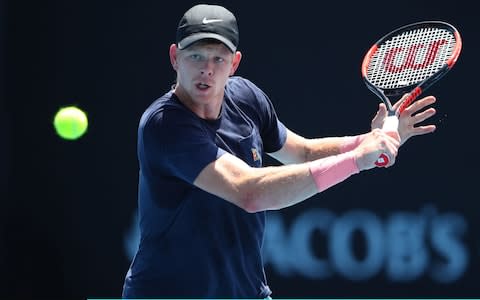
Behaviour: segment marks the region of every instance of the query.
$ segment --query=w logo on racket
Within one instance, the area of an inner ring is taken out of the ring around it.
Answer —
[[[414,44],[407,47],[395,47],[387,50],[383,62],[385,71],[391,73],[398,73],[408,69],[422,69],[426,68],[435,62],[440,49],[442,46],[448,44],[447,39],[440,39],[427,44]]]

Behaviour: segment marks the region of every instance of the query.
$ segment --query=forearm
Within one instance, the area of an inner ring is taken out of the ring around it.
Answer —
[[[319,192],[310,171],[308,164],[304,163],[302,164],[293,164],[282,166],[268,167],[255,169],[247,176],[238,182],[239,199],[233,200],[246,210],[250,212],[254,212],[280,209],[294,205],[305,200]]]
[[[340,143],[339,148],[340,153],[345,153],[350,151],[354,149],[359,145],[360,145],[364,138],[365,138],[366,134],[360,134],[362,135],[349,136],[345,136],[340,139],[342,139]]]
[[[305,154],[306,152],[305,161],[312,161],[317,159],[324,158],[330,156],[348,152],[356,148],[361,142],[364,138],[365,134],[352,136],[334,137],[329,137],[325,138],[311,139],[307,140]]]
[[[250,182],[252,188],[259,193],[252,193],[252,199],[248,199],[256,205],[249,206],[251,211],[260,211],[270,209],[279,209],[294,205],[343,181],[352,175],[360,172],[356,164],[354,152],[349,152],[343,154],[331,156],[325,158],[302,164],[268,168],[263,169],[264,174]]]
[[[353,152],[337,155],[305,163],[271,167],[259,168],[250,168],[234,174],[234,177],[229,179],[224,185],[218,186],[226,190],[222,197],[228,201],[232,202],[249,212],[280,209],[294,205],[309,198],[315,194],[321,192],[342,181],[359,171],[355,161],[355,156]]]
[[[284,164],[288,164],[303,163],[347,152],[352,150],[358,146],[363,139],[365,135],[338,137],[328,137],[309,139],[300,136],[288,130],[287,139],[281,150],[268,154]]]

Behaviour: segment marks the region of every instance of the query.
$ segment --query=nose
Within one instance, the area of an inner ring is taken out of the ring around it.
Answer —
[[[206,75],[210,76],[213,75],[214,65],[213,61],[209,59],[207,60],[205,60],[203,65],[202,66],[201,70],[200,70],[202,75]]]

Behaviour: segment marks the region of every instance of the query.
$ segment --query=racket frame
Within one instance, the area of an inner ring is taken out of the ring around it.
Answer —
[[[462,45],[462,39],[457,29],[452,25],[448,23],[440,21],[423,21],[402,26],[390,32],[378,40],[368,51],[363,60],[361,70],[363,79],[368,88],[384,102],[390,115],[400,114],[407,107],[421,94],[428,88],[450,71],[457,60],[461,51]],[[408,85],[400,88],[390,89],[383,89],[376,86],[368,79],[367,73],[369,64],[372,58],[381,45],[387,40],[404,32],[414,30],[419,28],[423,28],[433,26],[437,28],[441,28],[453,33],[456,43],[451,56],[443,66],[434,74],[428,77],[419,83]],[[403,101],[397,112],[394,110],[390,100],[391,97],[399,97],[406,93],[409,93],[408,97]]]

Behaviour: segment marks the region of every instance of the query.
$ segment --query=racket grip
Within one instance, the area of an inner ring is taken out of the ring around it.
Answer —
[[[383,125],[382,130],[386,132],[387,133],[392,132],[396,132],[398,131],[398,127],[399,121],[397,116],[395,115],[391,115],[386,118]],[[385,167],[389,163],[391,159],[390,158],[387,154],[383,153],[382,153],[374,164],[378,167]]]

